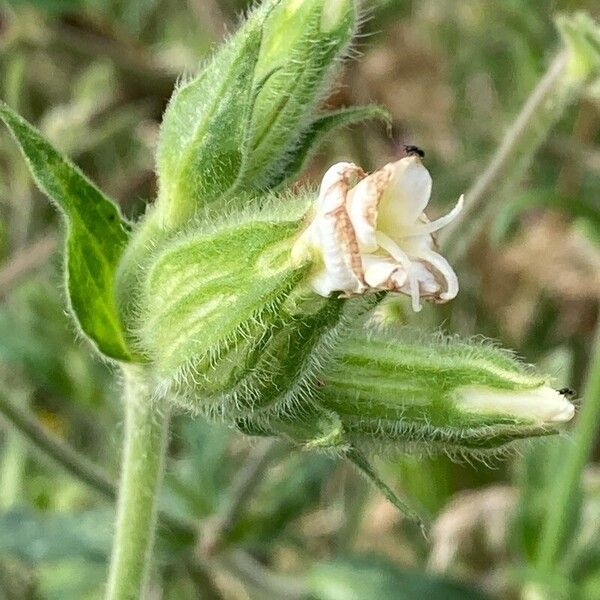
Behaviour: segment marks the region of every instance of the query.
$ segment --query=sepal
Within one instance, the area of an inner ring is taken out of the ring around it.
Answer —
[[[299,203],[296,219],[292,217],[291,198],[284,213],[280,207],[230,215],[220,223],[200,224],[156,247],[143,272],[139,297],[133,302],[138,308],[134,325],[139,348],[154,366],[159,388],[164,395],[189,409],[230,422],[247,414],[266,409],[286,412],[287,392],[293,388],[298,393],[289,395],[289,403],[296,402],[303,381],[318,371],[318,367],[333,346],[337,332],[345,329],[373,305],[374,298],[353,303],[351,307],[343,299],[318,297],[305,282],[311,265],[295,265],[291,259],[291,249],[300,231],[306,204]]]

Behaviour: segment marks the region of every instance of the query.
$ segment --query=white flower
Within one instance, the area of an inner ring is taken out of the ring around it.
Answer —
[[[505,414],[531,421],[538,425],[548,425],[569,422],[574,415],[575,407],[564,395],[548,386],[542,386],[536,389],[516,391],[503,390],[474,386],[467,386],[457,390],[456,404],[458,408],[471,413],[492,415]]]
[[[411,297],[413,310],[421,310],[420,298],[432,299],[437,302],[446,302],[456,297],[459,287],[456,275],[444,257],[437,253],[433,234],[457,217],[463,206],[463,196],[449,214],[431,223],[423,212],[429,202],[432,184],[431,176],[422,163],[420,156],[414,154],[388,165],[368,176],[353,163],[338,163],[327,171],[321,184],[313,220],[294,246],[293,259],[299,262],[312,258],[316,265],[311,281],[313,289],[322,296],[328,296],[337,291],[346,295],[362,294],[370,290],[389,290],[405,293]]]

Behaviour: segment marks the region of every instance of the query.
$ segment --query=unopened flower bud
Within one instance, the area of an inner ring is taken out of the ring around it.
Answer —
[[[462,209],[463,197],[449,214],[431,223],[423,212],[429,202],[432,184],[431,176],[416,154],[387,165],[367,177],[359,167],[350,163],[340,163],[332,167],[323,178],[313,220],[294,248],[294,258],[299,263],[306,259],[314,259],[316,266],[312,280],[313,290],[326,297],[337,291],[349,296],[372,290],[387,290],[405,293],[411,297],[413,310],[421,310],[420,297],[444,303],[452,299],[458,294],[458,280],[451,266],[435,249],[434,233],[456,218]]]
[[[518,419],[522,419],[541,426],[552,426],[570,421],[574,414],[574,406],[567,398],[556,390],[546,385],[543,385],[532,389],[526,389],[516,393],[510,390],[500,390],[482,386],[465,386],[456,390],[455,404],[458,409],[475,415],[490,415],[509,414]]]
[[[259,192],[274,188],[297,175],[307,156],[324,135],[336,127],[373,117],[381,118],[386,112],[378,108],[368,107],[328,112],[319,111],[319,106],[356,29],[357,9],[354,0],[282,0],[266,2],[254,10],[238,32],[220,50],[198,76],[179,85],[172,96],[161,126],[157,156],[159,191],[157,210],[160,222],[165,229],[178,229],[201,208],[213,203],[222,203],[244,192]]]
[[[573,417],[574,408],[568,398],[551,388],[546,378],[536,374],[509,353],[479,341],[467,341],[435,335],[420,335],[401,329],[393,333],[369,333],[360,327],[336,349],[315,380],[310,409],[301,414],[286,418],[273,413],[270,421],[265,414],[259,424],[251,417],[237,424],[245,431],[283,435],[300,444],[323,447],[328,443],[341,454],[349,448],[387,447],[395,451],[440,452],[456,456],[492,453],[520,439],[552,433]],[[324,430],[324,422],[332,423],[331,430]]]

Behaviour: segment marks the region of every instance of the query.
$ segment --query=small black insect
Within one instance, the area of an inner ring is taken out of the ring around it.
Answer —
[[[409,156],[417,156],[421,158],[425,158],[425,152],[420,148],[414,145],[404,145],[404,149],[408,157]]]
[[[558,393],[568,398],[570,398],[576,395],[576,391],[570,388],[566,387],[565,387],[558,390]]]

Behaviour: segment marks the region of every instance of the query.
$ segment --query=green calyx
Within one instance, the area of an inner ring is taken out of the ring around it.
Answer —
[[[155,245],[146,259],[143,275],[138,282],[138,295],[130,304],[139,307],[130,325],[138,349],[154,367],[157,384],[168,395],[192,410],[228,419],[259,404],[269,404],[295,376],[294,371],[322,334],[338,321],[342,301],[314,297],[304,283],[309,266],[291,264],[291,248],[301,228],[306,203],[279,197],[279,205],[238,212],[219,222],[211,220],[195,223],[186,230]]]
[[[346,335],[313,382],[308,396],[310,408],[292,416],[274,413],[248,417],[237,422],[239,429],[257,435],[282,435],[304,446],[327,448],[344,455],[351,448],[377,447],[412,452],[442,452],[456,456],[486,455],[501,450],[517,440],[556,432],[559,423],[543,422],[528,414],[531,390],[548,389],[545,380],[510,354],[488,343],[448,338],[441,335],[419,335],[402,329],[394,333],[370,332],[362,326]],[[491,411],[471,410],[462,399],[473,389],[509,396],[513,403],[508,407],[499,405]]]
[[[153,366],[157,385],[163,394],[188,409],[234,424],[238,418],[263,411],[283,413],[302,408],[303,394],[342,334],[378,301],[377,296],[354,301],[316,296],[305,283],[311,264],[294,264],[291,260],[291,248],[303,227],[306,204],[287,199],[287,203],[264,208],[231,215],[220,223],[202,222],[154,247],[138,283],[139,296],[131,301],[138,309],[135,320],[130,325],[137,349]]]

